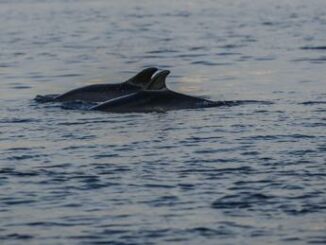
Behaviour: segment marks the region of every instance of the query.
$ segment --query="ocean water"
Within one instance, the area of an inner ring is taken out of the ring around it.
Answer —
[[[249,244],[326,244],[326,1],[322,0],[251,0],[218,0],[138,1],[0,0],[0,244]],[[68,109],[57,103],[38,103],[33,100],[36,95],[57,94],[89,84],[122,82],[148,65],[171,70],[167,83],[170,88],[180,92],[217,100],[264,100],[272,104],[246,104],[228,107],[173,111],[162,113],[132,113],[118,114]]]

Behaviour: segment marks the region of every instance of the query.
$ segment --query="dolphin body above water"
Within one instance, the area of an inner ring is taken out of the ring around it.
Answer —
[[[155,75],[152,80],[147,87],[143,90],[107,101],[99,105],[92,107],[91,110],[96,110],[110,112],[164,112],[170,110],[190,109],[223,106],[232,104],[232,101],[226,102],[223,101],[217,102],[197,97],[187,95],[175,92],[168,89],[165,82],[167,76],[169,75],[170,71],[164,70]]]
[[[154,67],[150,67],[143,70],[128,80],[122,83],[110,84],[100,84],[90,85],[72,90],[65,93],[61,95],[55,97],[49,101],[58,102],[74,101],[93,102],[102,102],[118,97],[132,93],[136,92],[148,86],[148,82],[149,84],[152,76],[158,69]]]

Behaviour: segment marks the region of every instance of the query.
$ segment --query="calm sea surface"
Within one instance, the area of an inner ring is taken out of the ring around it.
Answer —
[[[15,0],[0,0],[0,244],[195,244],[326,244],[326,1],[322,0],[235,0],[121,1]],[[171,70],[167,86],[176,91],[217,100],[265,100],[273,104],[244,104],[239,106],[175,111],[164,113],[114,114],[81,110],[68,110],[55,103],[39,104],[32,99],[39,94],[57,94],[88,84],[122,82],[148,65]]]

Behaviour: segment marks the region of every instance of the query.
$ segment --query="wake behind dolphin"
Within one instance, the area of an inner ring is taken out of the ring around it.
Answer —
[[[109,112],[163,112],[171,110],[190,109],[224,106],[229,106],[241,104],[241,102],[251,103],[256,101],[213,101],[193,96],[183,94],[169,90],[166,85],[166,78],[171,71],[165,70],[156,74],[147,87],[143,90],[127,95],[113,99],[91,108],[93,110],[97,110]]]
[[[143,70],[128,80],[122,83],[112,84],[98,84],[85,86],[80,88],[74,89],[58,96],[56,95],[38,96],[34,99],[39,102],[68,102],[72,101],[95,102],[102,102],[118,97],[138,91],[146,87],[151,80],[152,75],[158,70],[156,67],[150,67]]]

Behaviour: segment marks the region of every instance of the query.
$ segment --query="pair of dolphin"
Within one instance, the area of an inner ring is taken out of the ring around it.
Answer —
[[[169,75],[170,71],[166,70],[158,71],[157,67],[150,67],[143,70],[123,83],[111,84],[100,84],[90,85],[72,90],[60,95],[54,97],[51,101],[60,102],[76,101],[91,102],[104,102],[92,107],[91,110],[97,110],[111,112],[148,112],[157,111],[159,112],[171,110],[195,108],[217,106],[222,104],[200,98],[182,94],[169,90],[166,85],[166,77]]]
[[[52,101],[63,102],[69,101],[100,102],[101,103],[89,109],[94,110],[112,112],[162,112],[170,110],[189,109],[237,105],[243,103],[258,102],[256,101],[213,101],[197,97],[186,95],[169,90],[166,85],[166,77],[169,75],[170,71],[166,70],[158,71],[157,67],[150,67],[143,70],[125,82],[116,84],[101,84],[91,85],[75,89],[61,95],[53,97]]]

